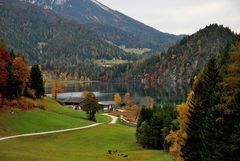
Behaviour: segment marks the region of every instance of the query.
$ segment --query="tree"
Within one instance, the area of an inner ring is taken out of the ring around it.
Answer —
[[[61,85],[57,79],[56,79],[52,81],[52,85],[51,89],[52,99],[53,97],[56,101],[58,93],[62,92],[63,90],[62,91],[62,86]]]
[[[144,107],[140,112],[137,125],[136,134],[137,142],[141,144],[144,148],[163,149],[168,149],[168,143],[167,145],[165,141],[165,137],[169,132],[169,131],[174,129],[176,128],[173,121],[176,119],[176,113],[175,106],[166,104],[162,106],[160,106],[154,105],[153,108],[148,108]]]
[[[130,93],[126,93],[125,96],[125,101],[127,106],[130,107],[132,106],[132,99],[130,95]]]
[[[14,77],[15,77],[18,84],[18,95],[21,96],[23,95],[27,82],[28,84],[29,78],[29,71],[28,66],[25,62],[23,57],[16,57],[13,62],[12,64],[13,72]]]
[[[152,97],[148,96],[147,97],[146,95],[145,100],[147,107],[152,108],[154,104],[154,99]]]
[[[202,73],[198,77],[193,86],[193,90],[194,94],[192,98],[192,101],[188,104],[189,108],[189,113],[186,131],[187,137],[185,140],[185,143],[181,148],[182,155],[185,161],[189,161],[196,160],[194,161],[203,160],[214,160],[216,155],[214,150],[215,144],[211,139],[215,133],[214,128],[214,118],[210,116],[213,115],[212,110],[213,112],[213,107],[217,104],[218,98],[216,94],[217,88],[217,84],[219,81],[219,73],[215,57],[211,57],[205,67]]]
[[[186,104],[185,102],[177,106],[178,120],[179,127],[178,130],[173,131],[172,129],[169,134],[169,135],[166,136],[166,140],[171,144],[169,151],[173,154],[173,161],[184,161],[183,157],[182,159],[181,146],[185,144],[184,143],[187,136],[186,130],[187,126],[189,111],[188,103],[189,103],[191,99],[192,101],[193,93],[194,92],[190,92]]]
[[[13,60],[13,58],[4,48],[0,48],[0,59],[6,62],[7,63],[11,64]]]
[[[89,92],[85,90],[82,92],[82,96],[80,97],[86,98],[89,93]]]
[[[2,60],[0,58],[0,107],[2,107],[5,95],[7,94],[5,94],[6,92],[7,81],[8,77],[8,73],[6,69],[6,63]]]
[[[6,45],[4,40],[2,39],[0,39],[0,48],[5,49],[6,49]]]
[[[239,121],[240,115],[240,103],[239,105],[240,93],[240,42],[236,42],[231,48],[229,52],[229,59],[224,71],[223,80],[221,84],[220,96],[220,103],[216,106],[217,112],[221,114],[218,118],[219,125],[217,130],[221,132],[222,139],[220,143],[218,143],[218,151],[220,152],[224,151],[226,153],[221,153],[220,158],[222,160],[240,160],[239,154],[240,152],[240,119]]]
[[[30,88],[35,90],[35,94],[38,99],[39,97],[44,95],[45,91],[44,90],[44,86],[43,81],[42,74],[40,70],[39,65],[33,65],[30,72]]]
[[[101,108],[101,107],[98,103],[98,99],[96,97],[93,93],[88,93],[84,100],[82,104],[84,105],[81,106],[82,110],[86,112],[89,120],[94,121],[96,121],[95,115]]]
[[[115,103],[116,103],[119,107],[121,103],[121,97],[119,93],[115,93],[114,98]]]

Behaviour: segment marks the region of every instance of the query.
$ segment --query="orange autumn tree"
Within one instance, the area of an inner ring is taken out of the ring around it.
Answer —
[[[51,92],[52,96],[56,101],[58,93],[64,92],[63,91],[63,90],[60,82],[56,79],[52,82]]]
[[[25,61],[23,57],[16,57],[13,61],[12,66],[13,70],[13,74],[16,79],[16,80],[18,84],[19,91],[18,95],[21,96],[23,95],[24,91],[26,86],[29,81],[29,77],[30,75],[28,66]]]
[[[121,97],[119,93],[115,93],[114,98],[115,103],[116,103],[119,107],[121,103]]]
[[[154,104],[154,99],[152,97],[148,96],[147,97],[146,95],[145,100],[147,107],[152,108]]]
[[[127,106],[130,107],[132,106],[132,99],[130,95],[130,93],[126,93],[125,96],[125,101]]]
[[[82,93],[81,97],[86,98],[89,93],[87,90],[84,90]]]
[[[166,138],[167,142],[171,144],[169,151],[173,154],[173,161],[184,161],[184,160],[181,156],[181,146],[184,145],[184,141],[187,137],[187,135],[186,131],[188,119],[189,111],[189,106],[192,102],[192,98],[194,97],[194,93],[191,91],[187,99],[187,101],[177,106],[178,118],[179,125],[179,129],[175,131],[170,131],[170,133]]]

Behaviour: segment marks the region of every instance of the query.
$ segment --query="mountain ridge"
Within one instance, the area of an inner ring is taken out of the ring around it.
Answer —
[[[195,76],[202,68],[205,63],[211,55],[218,53],[222,53],[225,48],[228,44],[232,42],[236,39],[237,35],[228,28],[221,25],[212,24],[185,38],[178,43],[168,49],[168,51],[158,54],[152,56],[143,61],[114,67],[111,72],[107,71],[103,73],[101,79],[106,80],[115,78],[116,81],[142,81],[142,83],[157,82],[159,83],[175,85],[180,84],[186,84],[190,85]]]
[[[86,28],[86,27],[75,22],[62,17],[50,10],[43,9],[35,5],[21,1],[13,0],[0,0],[1,3],[0,8],[0,38],[4,38],[9,47],[18,52],[22,53],[30,64],[39,63],[45,69],[55,69],[59,70],[59,73],[63,72],[73,76],[74,75],[83,75],[94,79],[102,69],[92,62],[97,59],[119,59],[130,60],[137,59],[138,56],[134,54],[129,54],[115,46],[110,44],[101,38],[94,32]],[[91,66],[93,71],[89,71]]]
[[[48,8],[65,17],[76,21],[81,24],[95,24],[94,30],[98,32],[102,31],[101,29],[101,25],[108,27],[116,28],[116,30],[120,30],[126,34],[131,35],[132,39],[136,44],[140,44],[137,48],[149,48],[155,51],[162,51],[175,43],[180,40],[185,36],[180,34],[179,36],[162,32],[159,31],[136,20],[117,11],[113,10],[99,2],[95,0],[35,0],[21,0],[26,1],[40,6],[44,8]],[[109,32],[104,32],[100,35],[104,35],[105,39],[112,42],[118,46],[124,45],[130,48],[135,47],[128,43],[123,43],[123,41],[120,43],[116,40],[118,35],[115,37],[111,35],[112,39],[109,39],[108,34],[109,36]],[[100,24],[100,28],[98,28],[98,24]]]

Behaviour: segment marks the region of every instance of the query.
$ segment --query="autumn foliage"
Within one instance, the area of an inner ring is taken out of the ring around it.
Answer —
[[[177,106],[178,120],[179,125],[179,129],[175,131],[170,131],[170,133],[166,138],[167,142],[171,144],[169,151],[174,155],[173,161],[184,161],[184,160],[181,155],[182,155],[181,150],[181,146],[184,145],[184,140],[186,139],[187,135],[186,131],[188,119],[189,111],[188,103],[189,104],[192,98],[193,94],[191,91],[188,97],[187,101]]]
[[[4,48],[0,48],[0,107],[4,106],[9,107],[15,107],[25,109],[29,109],[33,108],[37,106],[34,102],[34,101],[27,97],[35,98],[36,89],[30,87],[29,82],[29,75],[30,77],[29,71],[29,67],[27,63],[25,62],[24,57],[20,56],[16,57],[13,51],[10,53],[6,50]]]
[[[125,102],[128,107],[131,107],[132,105],[132,99],[130,95],[130,93],[126,93],[125,96]]]
[[[63,90],[60,82],[56,79],[54,80],[53,80],[52,84],[51,93],[53,98],[56,99],[57,99],[57,96],[59,92],[60,94]]]
[[[121,103],[121,97],[119,93],[115,93],[114,98],[115,103],[116,103],[119,107]]]
[[[13,62],[12,65],[13,70],[13,74],[16,79],[17,83],[18,81],[19,87],[19,95],[23,95],[27,82],[28,84],[30,74],[29,73],[28,65],[25,62],[23,57],[16,57]]]

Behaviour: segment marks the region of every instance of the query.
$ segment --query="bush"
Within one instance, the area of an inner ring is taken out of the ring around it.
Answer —
[[[27,110],[40,107],[40,105],[39,105],[33,100],[29,98],[25,97],[20,97],[20,98],[13,100],[7,101],[5,102],[5,106],[10,107],[18,108],[20,109]]]
[[[27,88],[27,92],[26,93],[27,97],[34,99],[36,99],[36,90],[35,89]]]

